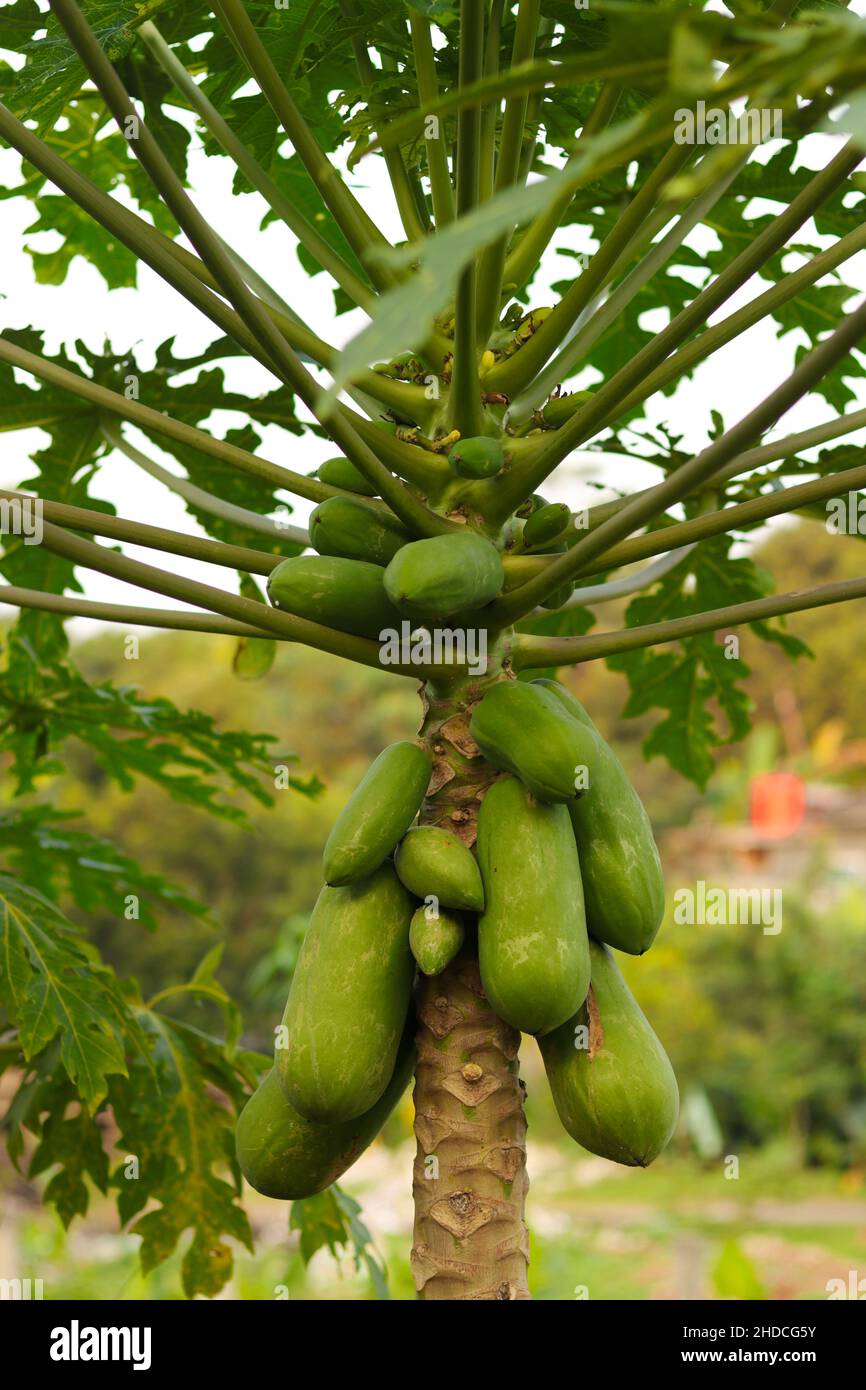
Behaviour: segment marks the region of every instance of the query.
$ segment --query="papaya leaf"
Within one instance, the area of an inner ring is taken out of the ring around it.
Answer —
[[[138,1022],[152,1045],[147,1062],[133,1060],[127,1077],[112,1086],[110,1100],[121,1132],[118,1148],[125,1156],[110,1178],[123,1222],[130,1222],[150,1201],[158,1204],[136,1220],[131,1232],[141,1237],[140,1259],[143,1272],[148,1273],[171,1254],[187,1231],[193,1232],[181,1265],[183,1289],[187,1297],[217,1295],[232,1274],[233,1254],[225,1235],[252,1249],[252,1237],[248,1220],[238,1203],[240,1176],[233,1154],[233,1123],[253,1076],[244,1062],[231,1055],[220,1041],[154,1008],[138,1010]],[[228,1169],[232,1182],[218,1175]]]
[[[714,768],[714,749],[741,740],[748,732],[750,703],[740,684],[750,671],[735,647],[723,645],[710,633],[656,650],[649,648],[609,658],[610,668],[625,673],[631,690],[623,716],[636,717],[657,708],[664,711],[664,718],[654,727],[643,744],[645,757],[662,756],[678,771],[703,789]],[[772,590],[772,578],[746,557],[732,559],[729,553],[735,538],[723,535],[696,547],[655,589],[632,600],[626,612],[627,626],[638,626],[763,597]],[[754,630],[759,637],[782,644],[791,657],[806,653],[805,646],[782,628],[760,623]],[[714,704],[725,718],[726,728],[721,728]]]
[[[16,1027],[24,1058],[30,1060],[59,1037],[61,1063],[86,1109],[93,1111],[107,1095],[110,1075],[127,1074],[125,1050],[128,1031],[138,1035],[113,973],[101,962],[96,952],[47,898],[18,879],[5,874],[0,875],[0,954],[5,962],[0,978],[0,999]]]
[[[272,668],[276,653],[276,643],[273,639],[240,637],[236,646],[233,661],[233,672],[239,679],[249,681],[263,678]],[[259,587],[250,575],[240,574],[240,592],[242,596],[260,602],[266,602]]]
[[[308,1264],[318,1249],[327,1248],[336,1260],[348,1252],[351,1256],[356,1271],[364,1267],[370,1276],[377,1299],[390,1299],[385,1267],[373,1246],[369,1231],[360,1218],[361,1209],[358,1203],[342,1190],[339,1185],[335,1184],[313,1197],[292,1202],[289,1228],[299,1232],[299,1247],[304,1263]]]
[[[139,901],[139,919],[146,928],[156,928],[155,909],[175,908],[212,925],[211,910],[159,874],[145,873],[137,862],[104,837],[69,824],[79,818],[77,813],[60,811],[48,805],[0,808],[0,854],[7,862],[6,867],[21,874],[26,871],[40,886],[41,892],[57,904],[66,895],[81,912],[91,914],[100,909],[116,913],[118,903],[132,893]]]

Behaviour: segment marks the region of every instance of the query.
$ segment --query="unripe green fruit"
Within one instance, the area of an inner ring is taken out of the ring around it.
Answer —
[[[395,856],[395,868],[402,883],[419,899],[434,896],[443,907],[481,912],[484,907],[484,893],[479,867],[472,853],[457,836],[439,826],[421,826],[409,830],[401,842]]]
[[[392,1077],[381,1097],[367,1112],[352,1120],[323,1125],[307,1119],[294,1107],[282,1091],[275,1067],[268,1072],[241,1112],[236,1129],[236,1153],[243,1175],[255,1190],[265,1196],[286,1201],[311,1197],[337,1181],[374,1139],[408,1086],[415,1060],[413,1021],[411,1017],[402,1039]]]
[[[560,537],[571,523],[571,510],[565,503],[551,503],[543,506],[533,512],[527,520],[523,533],[523,540],[525,547],[537,547],[550,544]]]
[[[557,428],[572,418],[593,396],[593,391],[578,391],[573,393],[552,398],[546,403],[541,412],[543,422],[549,428]]]
[[[298,958],[283,1018],[287,1041],[275,1051],[279,1085],[293,1106],[317,1124],[337,1124],[363,1115],[380,1099],[392,1076],[410,1002],[415,966],[409,947],[409,928],[415,904],[389,864],[384,864],[369,878],[346,887],[323,887],[319,896]]]
[[[387,595],[395,605],[413,619],[443,619],[480,608],[494,599],[502,589],[504,578],[501,558],[496,546],[476,532],[467,530],[413,542],[401,548],[385,570],[384,582]]]
[[[275,567],[268,579],[268,594],[273,606],[308,620],[359,636],[375,638],[384,630],[399,625],[401,616],[386,595],[383,583],[383,569],[378,565],[339,556],[305,555],[286,559]]]
[[[505,454],[501,441],[491,437],[481,436],[459,440],[450,450],[448,456],[449,465],[459,476],[470,479],[487,479],[500,472],[505,462]]]
[[[420,906],[413,916],[410,928],[410,949],[423,974],[433,976],[440,974],[459,952],[463,944],[465,932],[463,924],[459,916],[442,908],[433,914],[426,906]]]
[[[363,496],[372,497],[376,495],[375,490],[350,460],[339,456],[322,462],[318,470],[319,479],[328,484]]]
[[[333,497],[318,505],[311,514],[309,526],[312,545],[322,555],[340,556],[386,566],[397,552],[411,540],[411,535],[399,522],[375,511],[362,502],[346,497]]]
[[[598,757],[598,737],[571,718],[553,694],[534,685],[514,680],[502,680],[493,685],[473,711],[470,723],[470,733],[488,762],[500,770],[512,772],[541,802],[570,802],[579,792],[583,769],[589,769],[590,779]]]
[[[343,886],[364,880],[376,871],[392,852],[416,817],[427,790],[432,768],[431,758],[424,748],[408,741],[401,741],[384,749],[371,765],[338,817],[327,840],[323,854],[323,871],[326,882],[332,886]]]
[[[669,1142],[678,1116],[678,1093],[676,1079],[666,1053],[625,982],[612,952],[605,946],[590,941],[591,987],[585,1004],[568,1021],[539,1042],[558,1115],[570,1136],[591,1152],[628,1166],[648,1166]]]

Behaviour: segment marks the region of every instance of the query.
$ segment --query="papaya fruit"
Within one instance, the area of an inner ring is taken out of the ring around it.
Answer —
[[[571,393],[550,398],[540,412],[544,426],[548,428],[557,428],[572,418],[593,396],[593,391],[582,390]]]
[[[441,908],[434,912],[425,906],[420,906],[413,915],[410,927],[410,947],[414,958],[423,974],[433,976],[440,974],[459,952],[463,944],[465,933],[463,922],[458,915]]]
[[[395,869],[403,884],[418,898],[436,897],[443,907],[481,912],[484,906],[484,892],[478,864],[472,853],[459,838],[446,829],[435,826],[420,826],[409,830],[401,842],[395,856]]]
[[[286,1043],[275,1050],[279,1082],[288,1100],[308,1119],[329,1124],[352,1120],[365,1113],[380,1099],[391,1077],[410,1002],[415,966],[409,946],[409,928],[415,904],[388,863],[362,882],[345,887],[324,887],[319,894],[299,956],[283,1017]]]
[[[275,1067],[270,1070],[247,1102],[238,1119],[235,1137],[236,1154],[243,1174],[252,1187],[262,1195],[286,1201],[314,1196],[338,1180],[356,1161],[374,1139],[405,1092],[415,1066],[414,1026],[406,1027],[392,1075],[380,1099],[367,1111],[353,1120],[321,1125],[305,1118],[283,1094]]]
[[[641,955],[652,945],[663,916],[665,900],[663,871],[649,818],[643,804],[612,748],[603,740],[580,701],[557,682],[544,679],[532,683],[551,692],[574,719],[595,733],[599,747],[585,794],[569,806],[582,869],[588,928],[594,938],[629,954]]]
[[[412,539],[411,535],[396,519],[375,511],[363,502],[351,498],[331,497],[316,507],[310,516],[309,527],[312,546],[322,555],[338,556],[368,562],[385,567],[399,550]]]
[[[487,904],[478,924],[478,949],[482,986],[496,1013],[516,1029],[541,1036],[563,1023],[583,1003],[589,983],[589,954],[579,862],[567,810],[561,805],[546,805],[535,800],[517,779],[507,778],[493,784],[480,806],[477,849]]]
[[[365,879],[379,867],[395,848],[416,816],[426,793],[432,769],[432,761],[425,749],[407,740],[388,746],[373,762],[338,817],[326,842],[323,854],[323,875],[328,886],[340,887]]]
[[[475,531],[463,531],[412,542],[398,551],[386,568],[384,582],[387,595],[396,606],[410,617],[424,620],[443,619],[480,608],[492,601],[502,589],[504,576],[500,555],[494,545]]]
[[[565,503],[553,503],[544,505],[533,512],[527,520],[523,532],[523,541],[526,548],[535,548],[550,544],[563,534],[571,522],[571,510]]]
[[[448,454],[449,465],[459,476],[470,479],[484,479],[492,477],[500,472],[505,462],[505,454],[501,441],[492,437],[478,436],[459,440],[453,445]]]
[[[568,802],[577,795],[581,769],[588,768],[590,779],[598,748],[597,736],[575,722],[549,692],[531,683],[507,680],[495,683],[475,708],[470,721],[470,733],[485,757],[496,768],[513,773],[543,802]]]
[[[567,1133],[590,1152],[628,1166],[648,1166],[667,1145],[675,1128],[679,1105],[676,1079],[668,1057],[623,978],[612,952],[605,945],[590,941],[591,983],[587,1000],[574,1017],[540,1040],[540,1048],[557,1111]]]
[[[304,555],[283,560],[270,574],[267,587],[271,602],[276,607],[304,618],[354,635],[375,638],[385,629],[399,629],[401,615],[388,598],[383,585],[383,569],[378,565],[337,556]]]
[[[322,463],[318,469],[318,476],[320,480],[332,486],[367,497],[376,497],[375,489],[351,461],[340,455]]]

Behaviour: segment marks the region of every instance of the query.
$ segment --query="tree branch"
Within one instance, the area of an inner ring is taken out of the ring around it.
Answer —
[[[632,498],[622,510],[577,542],[574,547],[556,560],[545,571],[498,601],[490,611],[490,622],[513,621],[530,611],[550,593],[579,574],[584,567],[612,545],[665,511],[700,485],[711,481],[723,466],[764,431],[819,381],[866,333],[866,304],[865,300],[831,335],[804,357],[787,379],[753,410],[699,455],[680,467],[664,481],[640,496]]]
[[[355,496],[342,490],[284,468],[165,414],[126,397],[13,344],[0,336],[0,361],[5,362],[76,396],[101,410],[129,421],[145,430],[192,447],[209,456],[236,467],[245,473],[317,503],[333,496]]]
[[[512,660],[516,669],[560,666],[604,658],[641,648],[679,640],[709,632],[732,628],[796,612],[866,597],[866,577],[826,585],[804,591],[797,591],[648,625],[581,637],[549,638],[520,635],[516,638],[512,650]]]
[[[714,280],[662,330],[601,387],[578,413],[540,445],[537,452],[502,480],[496,507],[506,515],[530,492],[540,487],[544,480],[569,453],[593,436],[604,422],[617,418],[629,393],[658,365],[766,262],[852,172],[863,157],[862,152],[850,141],[825,169],[817,173],[784,211],[770,221],[763,231]]]
[[[273,634],[371,667],[380,668],[378,644],[370,640],[334,630],[250,599],[231,594],[213,586],[170,573],[75,536],[50,522],[44,522],[42,544],[46,550],[61,555],[76,564],[165,595],[252,626],[257,636]],[[427,667],[394,665],[386,669],[423,680],[435,672]]]
[[[372,291],[296,207],[284,196],[275,182],[254,158],[211,102],[166,42],[152,21],[146,21],[139,29],[142,38],[176,88],[198,115],[211,135],[291,232],[356,305],[367,308],[375,298]]]
[[[198,509],[270,538],[307,546],[311,543],[308,532],[303,528],[288,524],[280,525],[271,518],[225,500],[164,468],[125,439],[119,427],[111,421],[101,426],[106,442],[171,491]]]
[[[283,83],[241,0],[214,0],[213,10],[279,120],[322,198],[379,290],[392,282],[392,274],[381,264],[369,258],[368,253],[373,248],[388,249],[390,244],[371,220],[328,159]]]
[[[402,224],[408,241],[413,242],[426,236],[426,229],[419,217],[414,195],[399,147],[382,152]],[[364,87],[372,87],[375,79],[375,70],[371,61],[366,43],[360,34],[355,33],[351,40],[360,82]],[[357,18],[357,10],[353,0],[340,0],[342,12],[349,19]]]
[[[465,437],[478,436],[483,430],[483,415],[478,367],[478,352],[476,332],[477,310],[477,269],[474,258],[460,274],[456,296],[452,378],[449,397],[449,421],[452,428],[458,428]],[[478,205],[479,191],[481,112],[476,106],[459,112],[456,163],[458,217],[470,212]],[[461,87],[471,84],[482,76],[484,56],[483,43],[485,7],[476,0],[461,0],[459,83]]]
[[[504,235],[483,251],[479,260],[477,276],[477,340],[484,345],[498,320],[505,260],[509,237]],[[498,192],[515,184],[519,176],[523,136],[526,121],[528,97],[522,94],[506,100],[496,167],[494,190]],[[511,58],[512,69],[534,58],[541,0],[519,0]]]
[[[432,202],[437,230],[454,220],[454,197],[444,133],[444,122],[439,122],[437,138],[426,138],[425,144]],[[439,96],[434,53],[427,17],[410,7],[409,18],[421,110],[437,102]]]
[[[0,586],[0,605],[50,612],[69,617],[82,617],[129,626],[140,626],[226,635],[289,640],[273,633],[205,612],[184,612],[167,609],[119,605],[14,586]]]
[[[189,558],[261,575],[269,575],[284,557],[203,537],[190,536],[167,529],[129,520],[93,509],[84,508],[43,498],[20,490],[0,489],[0,499],[11,500],[29,498],[37,502],[43,518],[57,525]]]

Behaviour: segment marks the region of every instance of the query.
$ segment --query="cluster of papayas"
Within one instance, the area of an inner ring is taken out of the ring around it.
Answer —
[[[502,677],[470,708],[468,756],[483,758],[497,772],[481,800],[474,847],[421,814],[432,772],[432,756],[421,742],[395,743],[376,758],[334,824],[323,853],[324,880],[299,957],[279,1032],[274,1064],[239,1118],[236,1149],[243,1172],[258,1191],[284,1199],[310,1195],[337,1179],[372,1140],[405,1089],[413,1063],[413,996],[418,974],[440,975],[468,942],[477,948],[482,987],[495,1013],[515,1029],[537,1036],[557,1110],[568,1133],[590,1151],[626,1164],[648,1164],[668,1142],[677,1117],[678,1095],[670,1062],[619,972],[611,947],[638,956],[651,946],[663,915],[664,891],[660,861],[648,817],[627,775],[579,701],[554,680],[520,681]],[[303,617],[371,637],[402,619],[444,620],[477,612],[501,592],[504,573],[498,548],[470,529],[418,541],[361,498],[332,498],[313,512],[312,535],[320,554],[284,560],[270,575],[272,602]],[[525,508],[525,547],[553,547],[569,523],[568,508],[539,499]]]
[[[676,1082],[664,1050],[624,982],[610,947],[638,956],[649,948],[659,927],[665,902],[660,860],[646,811],[618,760],[578,700],[556,681],[497,681],[471,713],[470,733],[487,761],[507,775],[491,787],[480,806],[477,848],[486,905],[477,925],[481,983],[496,1012],[514,1027],[537,1035],[557,1109],[568,1133],[590,1151],[626,1164],[649,1164],[670,1139],[679,1109]]]

